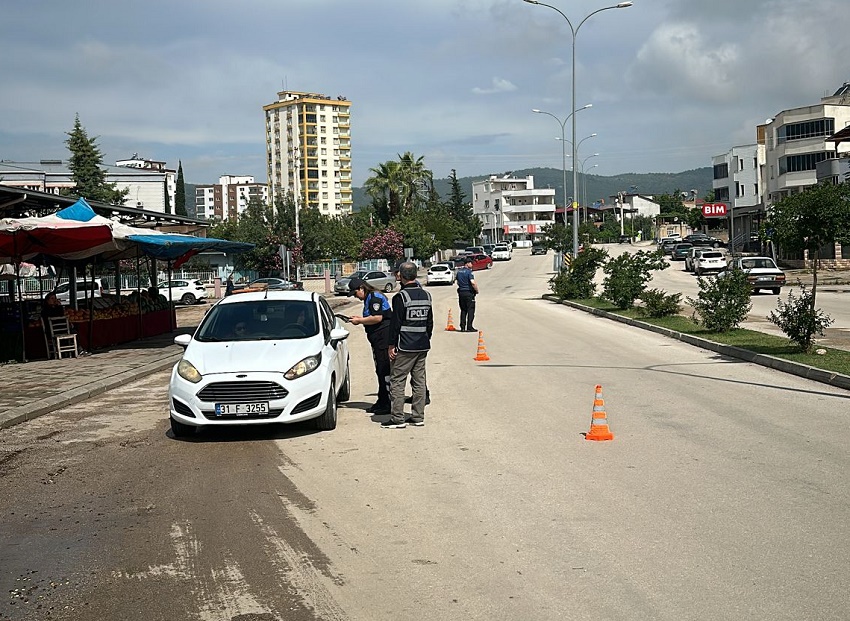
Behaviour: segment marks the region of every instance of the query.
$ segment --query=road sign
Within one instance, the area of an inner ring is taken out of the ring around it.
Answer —
[[[724,203],[704,203],[702,206],[702,212],[705,217],[725,217],[727,214],[727,205]]]

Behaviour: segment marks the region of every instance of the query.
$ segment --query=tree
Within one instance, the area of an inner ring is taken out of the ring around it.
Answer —
[[[772,238],[785,250],[793,252],[807,251],[812,259],[812,269],[813,281],[810,299],[811,311],[814,313],[819,263],[819,250],[825,246],[839,242],[850,243],[850,183],[837,184],[822,183],[811,187],[800,193],[791,195],[772,206],[768,217],[769,227],[773,229]]]
[[[467,202],[466,197],[461,187],[457,177],[456,170],[452,169],[449,179],[450,185],[450,190],[448,199],[445,203],[449,216],[457,226],[457,231],[455,239],[472,240],[480,236],[482,227],[480,219],[475,216],[471,202]]]
[[[653,271],[667,269],[670,265],[665,259],[663,254],[660,250],[655,252],[639,251],[633,254],[629,253],[624,253],[610,260],[603,267],[603,271],[608,275],[604,278],[602,297],[613,302],[619,309],[626,309],[632,307],[635,301],[645,290]]]
[[[181,216],[187,216],[184,176],[182,166],[182,161],[179,161],[176,183],[175,210],[175,214]]]
[[[559,222],[554,222],[543,227],[543,243],[546,247],[563,254],[570,254],[572,251],[572,227]]]
[[[388,161],[369,170],[373,174],[365,182],[363,188],[373,201],[373,206],[382,223],[386,225],[401,212],[401,199],[399,191],[400,180],[399,162]]]
[[[416,157],[409,151],[403,155],[399,155],[398,180],[400,187],[400,193],[402,197],[402,213],[408,213],[427,202],[420,197],[428,195],[428,189],[433,189],[433,173],[425,167],[424,156]]]
[[[130,189],[118,190],[116,184],[111,184],[107,182],[106,170],[101,167],[103,163],[103,156],[98,146],[95,138],[89,138],[86,131],[82,126],[78,113],[75,118],[73,130],[67,134],[68,138],[65,143],[71,153],[69,161],[69,168],[75,185],[66,193],[79,197],[111,204],[123,204]]]

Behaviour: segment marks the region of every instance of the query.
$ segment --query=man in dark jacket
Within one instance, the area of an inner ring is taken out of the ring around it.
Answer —
[[[408,422],[414,426],[424,426],[424,415],[426,395],[426,360],[433,331],[433,313],[430,293],[424,290],[416,280],[417,274],[417,266],[410,262],[400,264],[399,271],[402,290],[392,298],[392,315],[390,326],[388,354],[392,364],[391,377],[391,391],[392,417],[381,424],[382,428],[393,429],[404,428]],[[406,420],[404,412],[404,395],[408,374],[413,392],[410,419]]]
[[[476,331],[473,325],[475,314],[476,303],[475,298],[479,290],[472,269],[472,259],[469,255],[464,263],[464,267],[457,272],[456,279],[460,312],[460,331],[465,332],[472,332]]]

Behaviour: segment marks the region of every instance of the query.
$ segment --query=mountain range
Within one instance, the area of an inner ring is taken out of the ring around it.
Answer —
[[[713,170],[710,166],[676,173],[628,173],[611,176],[587,175],[578,174],[578,183],[581,190],[582,204],[586,196],[587,202],[592,203],[601,199],[610,204],[618,192],[636,193],[653,196],[696,190],[697,197],[702,198],[712,191]],[[488,176],[501,177],[505,176],[521,178],[532,176],[535,188],[554,188],[556,205],[564,205],[563,174],[562,169],[546,168],[530,168],[521,170],[498,172]],[[472,201],[472,183],[489,177],[484,175],[457,178],[468,201]],[[355,187],[352,192],[355,211],[369,204],[370,200],[363,189]],[[434,179],[435,189],[444,199],[448,197],[450,188],[450,179]],[[572,189],[572,172],[567,170],[567,187]]]

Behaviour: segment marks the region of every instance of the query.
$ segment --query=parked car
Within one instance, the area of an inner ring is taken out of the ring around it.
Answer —
[[[694,271],[694,267],[695,259],[706,249],[699,247],[693,247],[689,249],[689,250],[684,260],[684,270],[690,272]]]
[[[175,437],[191,435],[199,428],[235,425],[261,425],[314,420],[317,430],[333,430],[337,422],[337,404],[350,398],[349,350],[346,340],[349,335],[324,298],[316,293],[300,291],[247,292],[224,298],[211,307],[193,334],[176,336],[173,342],[185,348],[182,358],[173,368],[168,389],[171,429]]]
[[[283,278],[275,277],[266,277],[256,279],[244,285],[237,285],[234,289],[234,293],[244,290],[249,290],[259,288],[265,288],[271,291],[277,290],[281,291],[298,290],[303,290],[303,283],[288,280]]]
[[[676,234],[674,235],[661,237],[658,241],[658,245],[659,247],[663,246],[666,242],[680,243],[682,241],[682,237],[680,235]]]
[[[346,277],[336,280],[334,287],[334,291],[336,295],[351,295],[349,288],[349,283],[352,278],[360,278],[377,289],[389,293],[396,287],[397,281],[394,274],[376,270],[359,270]]]
[[[455,275],[454,266],[448,263],[438,263],[433,265],[428,269],[426,279],[426,285],[443,284],[453,285],[455,281]]]
[[[484,246],[469,246],[471,247],[466,247],[464,252],[468,254],[487,254],[485,251]]]
[[[693,247],[690,243],[685,243],[683,242],[675,244],[671,253],[671,260],[679,260],[684,261],[684,260],[688,253],[689,249]]]
[[[177,279],[170,281],[163,281],[156,284],[160,294],[173,301],[179,301],[186,305],[192,305],[201,300],[208,298],[209,294],[204,284],[199,280],[188,280]],[[172,290],[169,297],[169,288]]]
[[[685,236],[682,240],[684,242],[690,243],[695,246],[718,248],[724,246],[725,242],[716,238],[703,233],[696,233]]]
[[[768,289],[777,296],[786,282],[786,276],[771,257],[761,256],[749,256],[735,259],[725,269],[719,273],[717,277],[722,277],[734,269],[742,269],[747,275],[747,279],[754,294],[762,289]]]
[[[494,261],[497,260],[511,260],[512,256],[512,250],[510,246],[506,245],[499,244],[494,247],[491,257]]]
[[[531,248],[531,255],[544,255],[548,253],[548,248],[540,244],[533,244]]]
[[[491,257],[493,250],[495,246],[495,244],[485,244],[483,245],[484,253]]]
[[[694,260],[694,271],[698,277],[706,273],[712,272],[716,273],[726,269],[726,259],[722,252],[714,250],[703,250]]]
[[[673,249],[677,244],[681,243],[681,239],[668,238],[660,243],[660,248],[665,255],[672,255]]]
[[[102,281],[98,278],[76,281],[76,297],[78,300],[92,298],[98,298],[102,296],[105,291]],[[64,282],[58,284],[52,291],[60,302],[67,304],[70,302],[70,282]]]
[[[471,255],[472,265],[472,269],[473,271],[485,269],[491,269],[493,264],[493,259],[485,254],[480,253]],[[464,267],[469,255],[462,255],[455,258],[454,260],[456,269]]]
[[[620,244],[627,243],[631,244],[632,243],[632,239],[630,235],[626,235],[624,234],[618,236],[618,243]]]

